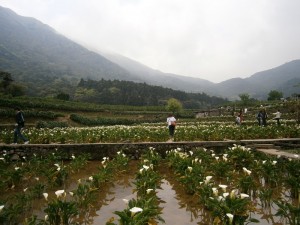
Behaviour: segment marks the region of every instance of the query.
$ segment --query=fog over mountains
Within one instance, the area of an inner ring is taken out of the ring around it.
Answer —
[[[247,78],[235,78],[219,83],[214,83],[207,80],[166,73],[152,69],[140,63],[120,55],[108,53],[91,51],[86,48],[63,36],[50,27],[33,18],[23,17],[18,15],[9,9],[0,6],[0,70],[10,72],[17,81],[25,84],[28,88],[31,95],[38,91],[49,91],[49,83],[55,84],[59,90],[77,84],[81,78],[97,80],[105,79],[115,80],[123,80],[162,86],[178,90],[182,90],[188,92],[205,93],[230,99],[238,99],[238,95],[242,93],[248,93],[252,98],[265,99],[270,90],[275,90],[282,91],[286,97],[294,93],[299,93],[300,87],[295,86],[300,83],[300,60],[298,59],[283,64],[265,71],[258,72]]]
[[[235,78],[224,81],[220,83],[214,83],[207,80],[165,73],[147,67],[122,56],[102,53],[103,55],[112,61],[125,68],[133,74],[140,75],[138,74],[147,75],[144,78],[145,81],[153,84],[159,84],[176,89],[193,92],[204,92],[212,95],[225,97],[231,99],[239,99],[238,95],[242,93],[248,93],[252,97],[259,99],[266,99],[270,90],[277,90],[283,92],[286,97],[292,94],[300,92],[300,87],[296,85],[300,83],[300,60],[294,60],[272,69],[256,73],[248,78]]]

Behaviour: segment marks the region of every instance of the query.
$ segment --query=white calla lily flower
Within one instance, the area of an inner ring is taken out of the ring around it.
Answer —
[[[213,193],[216,197],[218,194],[218,189],[216,188],[212,188]]]
[[[133,217],[135,214],[143,211],[143,209],[138,207],[134,207],[130,209],[130,211],[132,214]]]
[[[57,198],[61,196],[65,193],[65,190],[59,190],[55,192],[55,193],[57,197]]]
[[[241,193],[241,199],[247,198],[251,197],[247,194]]]
[[[233,214],[229,213],[226,214],[226,215],[229,219],[230,224],[232,224],[232,223],[234,216]]]
[[[43,193],[43,195],[46,201],[48,200],[48,193]]]
[[[226,198],[226,197],[230,195],[228,194],[230,193],[227,192],[223,193],[223,197]]]
[[[143,165],[143,167],[146,171],[147,170],[151,167],[144,165]]]
[[[154,189],[148,189],[146,190],[147,194],[151,193],[153,190]]]
[[[227,185],[224,185],[220,184],[219,187],[223,189],[224,192],[226,192]]]

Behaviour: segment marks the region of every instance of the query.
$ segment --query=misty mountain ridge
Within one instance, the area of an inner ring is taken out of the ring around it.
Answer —
[[[299,88],[294,85],[300,83],[300,60],[294,60],[269,70],[258,72],[247,78],[240,78],[238,77],[229,79],[219,83],[214,83],[204,79],[183,76],[172,74],[164,73],[160,71],[152,69],[135,61],[120,55],[114,54],[102,53],[103,56],[114,62],[134,74],[147,74],[151,77],[158,78],[154,81],[146,77],[143,79],[148,79],[150,83],[155,84],[159,82],[162,84],[168,84],[168,87],[181,90],[193,92],[198,92],[195,90],[200,90],[208,94],[212,95],[225,97],[233,100],[235,99],[239,99],[239,94],[244,93],[248,93],[251,97],[259,99],[266,99],[270,90],[276,90],[280,91],[287,97],[295,93],[299,93]],[[165,80],[160,81],[163,76]],[[187,88],[184,84],[188,84]],[[170,82],[174,81],[171,85]]]
[[[50,27],[33,18],[19,16],[10,10],[0,7],[0,26],[1,30],[0,37],[0,55],[1,69],[8,71],[22,71],[23,75],[28,77],[29,73],[44,76],[66,76],[78,78],[82,78],[99,79],[103,78],[132,80],[135,79],[131,74],[124,69],[100,55],[88,50],[58,33]]]
[[[102,55],[111,61],[119,65],[146,82],[153,85],[160,85],[178,90],[181,90],[191,92],[201,92],[205,87],[214,85],[214,83],[204,79],[184,76],[169,73],[165,73],[158,70],[155,70],[142,64],[138,62],[118,54],[114,54],[105,52],[100,52],[101,56]]]
[[[286,97],[290,96],[295,93],[299,93],[299,86],[296,85],[300,83],[300,60],[293,60],[282,65],[271,69],[255,73],[255,74],[247,78],[242,79],[240,78],[235,78],[219,83],[219,91],[227,96],[236,96],[240,93],[249,93],[252,97],[260,99],[264,97],[265,99],[270,90],[274,90],[281,91],[284,95]]]
[[[12,74],[16,81],[24,83],[28,88],[28,93],[34,95],[37,93],[57,93],[58,91],[67,92],[77,84],[81,78],[95,80],[120,80],[151,84],[188,92],[197,93],[204,93],[225,98],[234,99],[238,99],[238,95],[242,93],[248,93],[252,97],[260,99],[265,99],[270,90],[278,90],[283,92],[285,96],[299,92],[299,88],[293,86],[300,82],[300,60],[295,60],[272,69],[256,73],[247,79],[235,78],[218,83],[214,83],[204,79],[183,76],[159,71],[150,68],[138,62],[120,55],[91,51],[84,47],[58,33],[52,28],[33,18],[20,16],[15,13],[11,10],[0,6],[0,70],[8,72]]]

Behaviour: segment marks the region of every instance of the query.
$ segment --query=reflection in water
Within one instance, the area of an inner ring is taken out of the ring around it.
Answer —
[[[203,225],[212,224],[209,212],[202,208],[199,203],[196,195],[187,195],[180,183],[175,180],[174,173],[170,170],[169,170],[166,164],[161,163],[159,170],[162,177],[161,188],[157,190],[157,195],[160,200],[160,206],[162,209],[162,217],[167,225]],[[134,192],[134,187],[133,183],[137,169],[138,161],[131,160],[127,171],[116,174],[113,181],[102,186],[97,196],[97,204],[88,211],[86,215],[82,216],[82,221],[84,220],[90,224],[105,225],[110,218],[114,217],[116,222],[118,220],[118,216],[113,213],[116,211],[121,211],[125,209],[126,205],[123,199],[129,199],[136,198],[136,194]],[[262,207],[260,202],[256,201],[257,213],[250,216],[257,219],[260,221],[259,225],[280,225],[284,224],[276,217],[274,215],[277,209],[275,208],[274,204],[269,207]],[[99,162],[94,161],[88,163],[86,167],[78,173],[73,174],[65,185],[65,190],[70,191],[74,190],[77,186],[77,179],[86,179],[97,172],[98,168]],[[41,206],[34,210],[34,214],[42,218],[44,217],[43,208],[44,201],[40,199],[40,204],[36,204],[35,206]]]
[[[188,204],[182,200],[180,195],[176,194],[175,190],[173,190],[171,185],[168,181],[164,179],[161,186],[162,189],[158,191],[157,196],[160,198],[161,202],[160,206],[163,208],[162,212],[162,216],[167,224],[177,225],[190,224],[200,224],[198,223],[197,222],[197,210],[190,210],[193,208],[192,204]]]
[[[165,203],[161,205],[164,209],[162,214],[167,224],[172,224],[177,225],[187,224],[194,225],[192,224],[204,225],[211,224],[209,220],[208,212],[203,209],[198,203],[197,196],[189,195],[187,194],[181,185],[175,178],[173,172],[165,168],[169,168],[165,165],[162,165],[160,173],[164,175],[165,179],[163,180],[162,189],[158,193],[158,197],[162,199]]]
[[[180,183],[176,180],[173,172],[168,168],[166,164],[161,163],[159,170],[162,177],[161,188],[157,190],[157,195],[160,200],[160,206],[162,209],[162,217],[167,225],[205,225],[212,224],[210,213],[206,210],[198,203],[198,199],[196,195],[191,195],[187,194]],[[121,211],[125,209],[126,205],[122,199],[129,199],[136,198],[136,194],[134,193],[134,186],[132,183],[134,180],[137,167],[138,161],[131,160],[128,171],[117,176],[113,184],[112,183],[102,188],[98,198],[99,200],[94,213],[90,214],[92,222],[91,224],[104,225],[110,218],[114,217],[116,222],[118,220],[118,216],[113,213],[116,211]],[[257,213],[250,216],[259,220],[261,225],[283,225],[279,218],[274,217],[275,212],[277,210],[274,205],[267,207],[262,207],[258,201],[256,205],[257,209]],[[281,192],[277,190],[279,194]]]
[[[104,224],[112,217],[114,217],[117,221],[118,217],[118,216],[114,214],[112,214],[116,211],[121,211],[125,209],[126,205],[123,199],[128,199],[136,198],[136,195],[132,193],[133,189],[134,188],[130,185],[116,184],[114,186],[110,188],[110,192],[106,195],[105,199],[107,200],[106,204],[102,204],[101,208],[96,212],[98,216],[94,218],[94,224]],[[134,181],[132,180],[127,180],[130,181]]]
[[[134,187],[131,185],[134,180],[134,176],[137,169],[137,161],[131,160],[129,165],[129,169],[125,172],[118,174],[114,178],[115,180],[113,184],[110,184],[106,191],[101,191],[103,194],[102,199],[106,200],[103,204],[98,204],[97,210],[96,212],[97,216],[93,218],[94,224],[105,225],[108,220],[113,217],[117,220],[118,216],[113,213],[116,211],[121,211],[125,209],[126,205],[123,199],[128,199],[136,198],[136,196],[133,192]]]
[[[164,178],[161,183],[161,188],[157,190],[157,195],[160,200],[160,207],[163,208],[162,212],[162,216],[165,221],[165,224],[170,225],[185,225],[210,224],[207,216],[203,209],[197,205],[197,199],[191,195],[187,195],[176,180],[171,177],[170,171],[166,169],[165,164],[160,167],[167,171],[160,171]],[[122,211],[126,206],[122,199],[128,199],[136,198],[136,196],[133,192],[134,186],[130,184],[134,181],[134,173],[130,174],[125,174],[121,176],[118,183],[114,185],[109,188],[109,193],[105,197],[105,199],[112,199],[108,204],[103,204],[99,210],[97,211],[97,215],[94,219],[94,224],[104,225],[111,217],[115,217],[116,221],[119,217],[113,214],[114,211]],[[135,171],[137,170],[131,169],[129,171]]]

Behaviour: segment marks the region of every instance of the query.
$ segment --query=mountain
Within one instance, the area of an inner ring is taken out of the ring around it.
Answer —
[[[216,94],[221,94],[228,97],[229,99],[233,99],[238,98],[239,93],[248,93],[251,97],[259,99],[265,99],[270,91],[270,90],[274,90],[281,91],[284,95],[286,97],[290,96],[295,93],[300,93],[300,86],[299,88],[300,81],[300,60],[293,60],[275,68],[256,73],[248,78],[243,79],[239,78],[236,78],[225,81],[218,84],[218,88]]]
[[[208,87],[213,87],[214,83],[204,79],[182,76],[174,74],[168,73],[164,73],[160,71],[152,69],[138,62],[118,54],[114,54],[105,52],[100,52],[101,56],[102,55],[111,61],[119,65],[124,68],[131,73],[143,80],[147,83],[154,85],[161,85],[165,87],[168,87],[173,89],[186,91],[191,92],[203,92],[204,90],[209,91]]]
[[[183,76],[167,74],[157,71],[151,70],[150,68],[137,70],[133,68],[129,71],[125,68],[100,54],[90,51],[82,46],[57,33],[54,29],[33,18],[20,16],[9,9],[0,6],[0,70],[12,73],[15,79],[27,86],[31,95],[38,93],[58,92],[51,86],[51,90],[48,83],[56,83],[59,91],[62,88],[69,87],[79,82],[81,78],[96,80],[104,79],[133,81],[136,82],[146,82],[150,84],[160,85],[180,90],[197,92],[201,92],[202,82],[209,83],[213,83],[201,79],[191,78],[187,78]],[[140,68],[146,67],[140,64]],[[64,86],[65,82],[70,82]]]
[[[277,90],[282,91],[286,97],[293,93],[299,92],[299,88],[293,86],[299,82],[300,76],[300,60],[296,60],[266,71],[259,72],[248,78],[243,79],[239,78],[231,79],[217,84],[203,79],[189,77],[167,73],[152,69],[140,63],[125,57],[115,54],[91,51],[58,33],[52,28],[33,18],[20,16],[9,9],[0,6],[0,71],[10,72],[16,81],[27,87],[27,93],[30,95],[47,96],[52,96],[60,92],[69,93],[75,93],[76,86],[82,78],[98,81],[102,79],[109,80],[118,80],[131,81],[139,83],[145,83],[193,93],[204,93],[217,96],[226,97],[230,99],[239,99],[238,95],[242,93],[248,93],[252,97],[260,99],[266,99],[268,93],[272,90]]]
[[[295,85],[300,84],[300,60],[295,60],[290,62],[289,62],[282,65],[278,67],[268,70],[260,72],[255,74],[246,80],[248,80],[254,83],[254,85],[260,86],[262,88],[267,89],[278,90],[286,94],[284,96],[288,96],[294,93],[299,93],[300,89],[300,87]]]
[[[285,97],[287,97],[295,93],[299,93],[299,87],[296,87],[295,84],[300,84],[300,60],[294,60],[272,69],[256,73],[248,78],[233,78],[216,84],[203,79],[181,76],[173,74],[169,74],[154,70],[137,62],[117,54],[102,53],[101,54],[113,62],[114,62],[127,70],[133,74],[137,75],[142,75],[141,77],[144,81],[155,85],[160,84],[175,89],[193,92],[204,92],[211,95],[227,97],[232,100],[239,99],[239,94],[244,93],[248,93],[251,97],[259,99],[266,99],[270,90],[277,90],[283,92]]]
[[[47,83],[59,78],[65,78],[79,80],[80,78],[99,79],[103,78],[129,80],[136,81],[135,77],[127,71],[118,65],[108,60],[104,57],[94,52],[90,51],[76,43],[59,34],[49,26],[42,23],[35,19],[26,17],[19,16],[12,11],[6,8],[0,7],[0,69],[3,71],[11,72],[17,80],[26,83],[31,89],[35,89],[36,82],[44,88],[47,88]],[[42,82],[43,80],[48,82]]]

